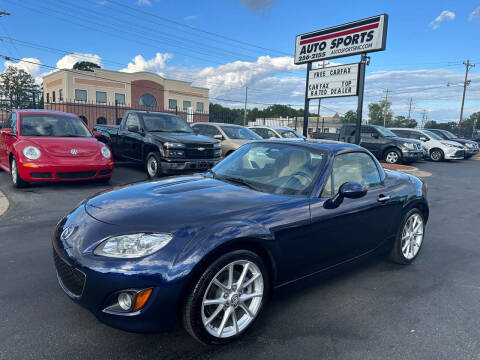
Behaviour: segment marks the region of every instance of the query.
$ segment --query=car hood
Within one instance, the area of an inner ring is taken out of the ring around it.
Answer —
[[[186,144],[214,144],[219,141],[210,137],[201,135],[197,135],[193,133],[184,133],[162,132],[158,132],[156,133],[150,133],[150,136],[159,141],[164,142],[178,142]]]
[[[234,214],[244,213],[249,209],[258,209],[263,206],[269,206],[289,198],[285,196],[258,192],[242,186],[238,186],[202,175],[203,176],[185,176],[169,178],[161,181],[135,184],[101,193],[85,201],[85,210],[92,217],[100,221],[114,225],[131,226],[143,226],[147,229],[161,224],[162,231],[174,231],[186,226],[205,226],[209,220],[224,218]]]
[[[445,140],[441,139],[443,140],[438,140],[439,142],[447,144],[453,145],[457,147],[463,148],[462,144],[458,142],[455,140]]]
[[[93,137],[25,137],[25,139],[37,147],[42,151],[44,151],[49,155],[59,157],[83,157],[92,156],[98,153],[100,148],[100,142]]]

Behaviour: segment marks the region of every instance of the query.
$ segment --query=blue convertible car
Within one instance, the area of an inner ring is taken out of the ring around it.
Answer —
[[[177,319],[181,319],[187,331],[202,343],[218,344],[230,341],[243,334],[259,315],[271,289],[382,249],[388,249],[391,259],[398,263],[407,264],[413,261],[421,248],[429,210],[426,198],[426,185],[414,176],[385,170],[367,150],[351,144],[335,143],[285,142],[280,140],[255,142],[244,145],[206,174],[166,178],[159,181],[142,183],[104,192],[84,201],[58,223],[53,240],[54,259],[60,286],[69,297],[91,311],[102,322],[124,330],[147,332],[169,329]]]

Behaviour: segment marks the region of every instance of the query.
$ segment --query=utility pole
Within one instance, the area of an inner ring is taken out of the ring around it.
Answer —
[[[413,102],[413,99],[411,98],[410,97],[409,105],[408,116],[409,121],[410,119]]]
[[[422,122],[421,129],[423,129],[427,119],[427,112],[424,108],[422,116]]]
[[[387,88],[385,91],[385,107],[386,109],[386,104],[388,101],[388,97],[390,90]],[[384,115],[384,122],[383,126],[386,127],[386,110],[385,108]]]
[[[247,110],[248,93],[248,88],[246,85],[245,90],[245,98],[244,115],[244,124],[242,125],[246,126]]]
[[[475,67],[475,64],[471,64],[469,59],[465,62],[463,62],[466,68],[465,76],[463,93],[462,100],[460,115],[459,124],[459,128],[461,125],[461,123],[463,119],[464,103],[465,99],[466,89],[470,82],[469,83],[468,77],[469,69]]]

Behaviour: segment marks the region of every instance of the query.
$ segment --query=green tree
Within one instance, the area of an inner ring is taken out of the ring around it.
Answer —
[[[0,75],[0,97],[9,101],[2,101],[1,107],[5,109],[18,108],[30,108],[37,105],[38,98],[41,93],[40,87],[36,85],[32,76],[22,69],[10,66]]]
[[[368,105],[369,113],[369,123],[371,124],[384,126],[388,127],[392,126],[393,113],[391,110],[391,102],[384,100],[378,103],[371,103]]]
[[[343,123],[356,123],[357,118],[357,114],[356,111],[350,110],[340,117],[340,121]]]
[[[393,119],[391,127],[395,127],[414,128],[418,126],[418,125],[417,121],[414,119],[410,119],[404,116],[400,115],[398,116],[396,116],[394,120]]]
[[[73,65],[73,69],[82,71],[86,71],[93,72],[95,68],[96,69],[100,69],[101,68],[98,64],[86,61],[81,61],[79,62],[78,62]]]

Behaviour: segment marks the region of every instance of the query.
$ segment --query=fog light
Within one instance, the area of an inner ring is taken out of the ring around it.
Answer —
[[[121,309],[125,311],[129,311],[131,309],[133,301],[132,296],[131,294],[123,292],[118,295],[118,303]]]

